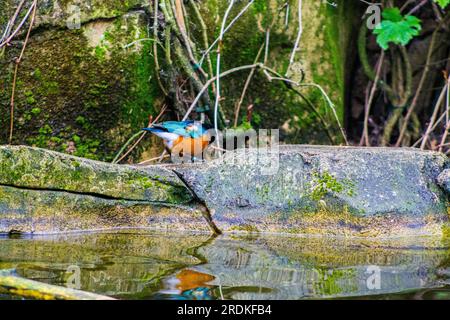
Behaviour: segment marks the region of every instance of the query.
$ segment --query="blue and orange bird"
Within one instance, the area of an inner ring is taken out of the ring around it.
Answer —
[[[189,156],[194,159],[201,158],[204,150],[208,145],[210,140],[206,130],[199,121],[168,121],[152,125],[152,126],[142,129],[148,131],[163,139],[167,151],[172,155],[176,153],[181,156]]]

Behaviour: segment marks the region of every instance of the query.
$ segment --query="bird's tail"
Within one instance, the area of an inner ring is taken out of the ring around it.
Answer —
[[[141,130],[146,131],[154,133],[163,132],[167,132],[167,130],[165,128],[155,125],[150,127],[144,128]]]

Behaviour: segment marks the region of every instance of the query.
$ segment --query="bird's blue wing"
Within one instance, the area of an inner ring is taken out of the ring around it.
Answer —
[[[185,128],[195,123],[195,121],[190,120],[188,121],[168,121],[156,124],[148,128],[142,129],[151,132],[167,132],[176,134],[181,136],[186,137],[198,138],[204,135],[206,131],[200,123],[196,124],[200,129],[196,131],[189,131]]]
[[[160,124],[161,127],[165,128],[168,132],[177,134],[185,137],[189,137],[190,136],[189,132],[187,132],[186,128],[188,125],[193,123],[193,121],[183,121],[179,122],[175,121],[168,121]]]

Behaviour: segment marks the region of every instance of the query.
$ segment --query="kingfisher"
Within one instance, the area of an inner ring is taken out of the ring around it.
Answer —
[[[201,122],[189,120],[190,121],[170,121],[154,124],[147,128],[143,128],[144,131],[148,131],[163,139],[166,149],[170,154],[177,153],[182,157],[189,156],[194,160],[201,157],[204,150],[209,144],[210,139],[206,129],[202,126]]]

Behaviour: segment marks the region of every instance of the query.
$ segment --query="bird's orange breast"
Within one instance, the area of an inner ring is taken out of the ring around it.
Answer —
[[[187,154],[193,156],[198,157],[202,154],[204,149],[208,146],[209,142],[209,138],[205,135],[198,138],[188,138],[181,136],[176,140],[174,141],[173,146],[171,152],[177,153],[181,155],[185,155]]]

